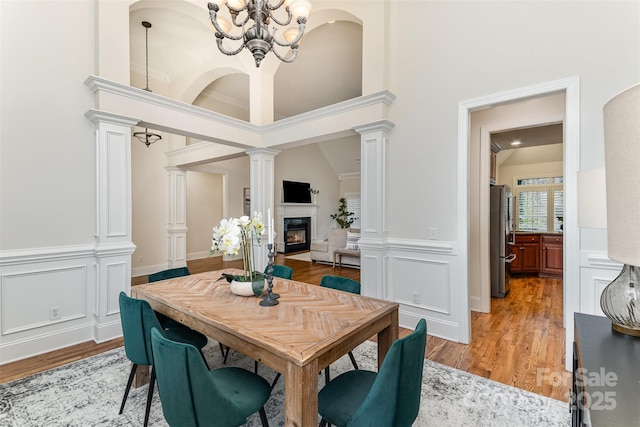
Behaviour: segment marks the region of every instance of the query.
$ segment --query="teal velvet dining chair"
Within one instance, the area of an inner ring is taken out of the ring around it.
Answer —
[[[361,294],[361,284],[355,280],[339,276],[326,275],[321,278],[320,286],[356,294]],[[358,366],[351,350],[347,353],[355,370],[357,370]],[[328,366],[325,370],[325,383],[330,382],[330,369]]]
[[[151,333],[152,347],[159,392],[164,416],[169,425],[173,427],[182,427],[215,426],[224,427],[239,426],[246,423],[246,418],[256,412],[259,412],[263,426],[268,427],[264,406],[269,398],[271,389],[269,383],[261,377],[247,370],[235,367],[228,367],[210,370],[203,362],[194,346],[168,339],[155,327]]]
[[[166,280],[168,279],[190,275],[190,270],[186,267],[179,267],[165,270],[148,275],[148,282],[151,283],[157,281]]]
[[[273,266],[273,270],[272,275],[275,277],[291,280],[292,278],[293,273],[293,269],[290,267],[284,265],[280,265],[274,264]],[[267,274],[267,271],[268,267],[269,266],[265,267],[264,273]]]
[[[158,281],[166,280],[174,278],[188,276],[191,274],[187,266],[183,267],[179,267],[165,270],[148,275],[148,282],[151,283]],[[160,313],[156,313],[163,328],[175,328],[183,325],[167,317]],[[225,355],[224,346],[219,342],[219,346],[223,359]]]
[[[144,427],[148,424],[149,413],[156,379],[151,343],[151,329],[156,328],[171,339],[192,344],[199,349],[201,358],[207,363],[201,350],[207,343],[207,337],[193,330],[178,323],[178,327],[168,328],[161,326],[155,312],[147,301],[132,298],[121,292],[119,296],[119,305],[126,357],[133,363],[120,408],[119,414],[123,413],[124,408],[138,365],[151,366],[151,373],[144,420]]]
[[[166,280],[174,278],[186,276],[190,275],[190,270],[186,267],[179,267],[165,270],[148,275],[148,283],[152,283],[158,281]],[[182,325],[172,319],[167,317],[160,313],[155,312],[161,324],[164,328],[169,328],[181,326]]]
[[[324,427],[328,423],[340,427],[362,427],[366,426],[389,427],[410,427],[419,413],[426,341],[426,321],[421,319],[413,333],[395,341],[387,353],[378,373],[366,370],[349,371],[338,376],[319,392],[318,401],[319,414],[322,418],[320,426]]]

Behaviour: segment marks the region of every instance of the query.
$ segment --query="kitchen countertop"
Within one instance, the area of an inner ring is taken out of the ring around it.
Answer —
[[[548,235],[563,235],[563,232],[549,232],[529,231],[515,231],[514,233],[518,235],[532,234],[536,234],[543,235],[541,234]]]

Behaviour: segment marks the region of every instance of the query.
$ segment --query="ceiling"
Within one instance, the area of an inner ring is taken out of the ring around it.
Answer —
[[[168,87],[174,82],[181,82],[189,76],[212,68],[223,54],[218,50],[207,10],[192,3],[179,0],[143,0],[133,5],[130,14],[130,61],[132,86],[145,87],[145,29],[140,22],[147,21],[153,25],[148,31],[149,69],[149,87],[163,93],[169,93]],[[281,63],[274,78],[274,118],[278,120],[359,96],[362,92],[362,27],[346,20],[320,25],[306,33],[300,45],[297,59],[291,64]],[[194,101],[195,105],[225,114],[249,122],[249,75],[238,73],[217,78],[206,87]],[[360,137],[355,136],[319,143],[320,149],[337,175],[356,173],[360,172]],[[513,139],[520,139],[523,147],[562,142],[562,124],[555,124],[492,134],[492,140],[503,149],[509,149]],[[238,55],[251,55],[247,50]]]
[[[292,64],[281,63],[274,78],[274,116],[275,120],[289,117],[360,96],[362,92],[362,26],[344,20],[318,26],[305,34],[300,46],[297,58]],[[150,89],[168,85],[210,65],[223,56],[216,46],[214,34],[207,11],[183,1],[166,0],[162,1],[142,1],[130,14],[130,57],[132,86],[145,87],[145,29],[140,22],[145,21],[152,23],[148,35]],[[247,74],[236,73],[226,75],[211,82],[192,104],[249,122],[249,79]],[[319,143],[320,149],[337,175],[359,172],[360,140],[358,134],[351,137]],[[250,56],[250,52],[245,50],[238,54]]]
[[[491,141],[503,150],[509,149],[534,147],[537,146],[563,143],[563,125],[561,124],[555,124],[530,127],[491,134]],[[515,141],[520,141],[521,145],[513,146],[510,144]]]

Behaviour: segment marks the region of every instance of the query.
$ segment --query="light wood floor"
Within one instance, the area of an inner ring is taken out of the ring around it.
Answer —
[[[511,291],[505,299],[492,299],[492,310],[490,314],[472,312],[472,343],[466,345],[428,336],[426,358],[433,361],[522,389],[565,401],[570,383],[552,386],[551,381],[544,381],[551,373],[569,376],[564,367],[565,333],[562,323],[562,279],[526,277],[512,279]],[[88,342],[0,366],[0,383],[4,383],[122,346],[122,338],[99,344]],[[288,265],[294,269],[294,279],[318,285],[323,275],[330,274],[348,277],[359,280],[361,270],[345,267],[333,268],[329,265],[286,259],[278,253],[275,263]],[[221,256],[187,262],[192,274],[227,267],[241,267],[241,261],[221,262]],[[132,278],[132,285],[146,283],[146,277]],[[546,369],[546,376],[538,375],[538,369]],[[411,332],[406,329],[401,329],[401,336]]]

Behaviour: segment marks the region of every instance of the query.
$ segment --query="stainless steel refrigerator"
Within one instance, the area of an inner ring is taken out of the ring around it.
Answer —
[[[509,185],[498,185],[490,187],[490,264],[491,286],[491,297],[504,298],[510,290],[510,265],[517,255],[511,254],[510,245],[512,242],[512,236],[511,232],[512,224],[512,220],[511,191]]]

